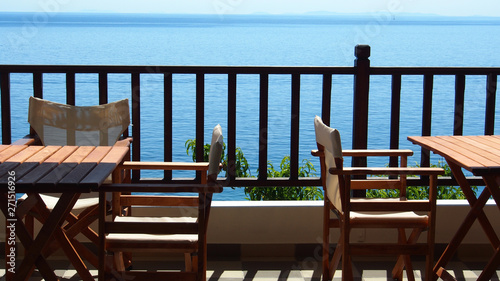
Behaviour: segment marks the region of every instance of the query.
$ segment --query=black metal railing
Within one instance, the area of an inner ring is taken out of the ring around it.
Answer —
[[[352,149],[367,149],[368,137],[370,78],[379,75],[391,76],[390,123],[390,137],[388,148],[399,148],[401,119],[401,85],[402,75],[423,76],[422,135],[431,135],[433,86],[435,75],[455,76],[455,88],[454,123],[453,134],[460,136],[463,132],[465,101],[464,103],[465,77],[471,75],[488,77],[484,92],[486,96],[486,111],[484,121],[484,135],[494,134],[497,77],[500,73],[500,67],[370,67],[370,46],[362,45],[355,48],[356,59],[353,67],[306,67],[210,66],[79,66],[45,65],[0,65],[1,116],[2,144],[12,143],[11,90],[10,76],[14,73],[27,73],[33,75],[33,96],[44,98],[43,75],[47,73],[62,73],[66,75],[66,103],[74,105],[76,100],[75,75],[83,73],[98,74],[99,104],[108,103],[108,74],[127,74],[131,76],[130,82],[132,113],[132,128],[130,134],[134,140],[132,146],[132,160],[140,161],[141,155],[141,75],[150,74],[163,74],[163,95],[164,101],[163,116],[164,120],[163,139],[164,161],[172,161],[173,115],[172,101],[173,85],[172,74],[195,74],[196,92],[196,159],[203,159],[203,153],[205,118],[205,76],[212,74],[227,75],[227,134],[225,138],[228,156],[228,175],[226,184],[232,186],[317,186],[322,184],[318,178],[300,178],[298,173],[299,161],[299,140],[300,128],[299,124],[301,91],[301,76],[306,75],[316,75],[322,78],[321,116],[326,124],[330,124],[332,97],[332,78],[337,75],[352,76],[354,80],[352,131]],[[237,178],[235,173],[236,151],[236,119],[238,75],[244,74],[259,75],[259,131],[258,164],[259,176],[255,178]],[[269,105],[269,75],[284,74],[291,77],[290,139],[290,178],[267,178]],[[428,167],[430,157],[429,152],[422,149],[420,165]],[[353,159],[352,166],[366,166],[366,158]],[[453,179],[441,179],[439,184],[448,185],[454,182]],[[409,184],[423,184],[420,179],[409,179]],[[165,173],[165,180],[174,180],[171,173]],[[134,180],[140,180],[140,173],[133,174]],[[483,185],[480,181],[472,179],[474,184]],[[391,165],[395,165],[395,159],[391,159]]]

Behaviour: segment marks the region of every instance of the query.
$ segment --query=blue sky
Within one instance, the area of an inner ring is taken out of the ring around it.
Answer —
[[[14,0],[0,0],[0,11],[47,12],[113,12],[172,13],[217,14],[237,14],[268,13],[273,14],[294,13],[315,12],[319,11],[343,13],[360,13],[388,12],[393,14],[404,13],[425,13],[450,16],[500,16],[500,0],[372,0],[140,0]]]

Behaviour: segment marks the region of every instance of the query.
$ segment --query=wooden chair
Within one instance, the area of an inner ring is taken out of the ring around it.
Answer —
[[[128,99],[107,104],[95,106],[74,106],[56,103],[30,96],[29,105],[29,115],[28,120],[34,133],[28,137],[18,141],[14,144],[24,144],[35,145],[40,143],[46,146],[80,145],[87,146],[96,146],[100,145],[109,146],[129,146],[131,139],[125,139],[119,140],[130,124]],[[93,266],[98,267],[98,259],[96,255],[76,240],[75,236],[81,233],[97,246],[99,241],[96,231],[90,228],[91,224],[99,218],[98,206],[99,202],[98,193],[82,194],[67,218],[63,227],[65,234],[72,242],[81,256],[88,260]],[[49,194],[39,194],[44,204],[38,203],[31,207],[25,215],[26,223],[33,233],[34,217],[43,224],[58,200],[60,194],[53,193]],[[61,247],[54,239],[44,251],[44,256],[49,256]],[[24,195],[19,201],[20,207],[28,197]]]
[[[353,280],[351,256],[362,255],[374,256],[385,255],[399,256],[392,273],[394,279],[402,280],[403,274],[403,269],[406,269],[408,280],[414,280],[413,269],[409,255],[426,255],[425,279],[430,281],[433,277],[433,265],[436,199],[437,192],[436,187],[437,175],[445,173],[441,168],[409,168],[405,167],[387,168],[343,167],[343,154],[339,132],[325,125],[317,115],[314,121],[318,151],[313,151],[313,155],[320,157],[321,169],[321,174],[324,190],[323,251],[322,265],[323,269],[323,280],[331,280],[342,258],[342,280]],[[406,189],[405,175],[425,175],[430,177],[429,200],[408,200],[404,197],[392,199],[357,199],[351,198],[351,191],[355,189]],[[354,243],[350,238],[351,230],[356,228],[380,228],[395,229],[395,243],[388,244]],[[352,150],[345,153],[351,156],[380,156],[386,154],[390,156],[402,156],[407,155],[409,151],[388,151]],[[330,228],[340,228],[340,238],[331,259],[330,258]],[[350,179],[354,176],[365,176],[367,175],[381,175],[400,176],[394,179],[376,178],[371,177],[367,180]],[[427,231],[427,243],[416,243],[422,231]],[[411,234],[407,237],[406,229],[412,229]],[[406,165],[405,159],[402,164]]]
[[[101,213],[100,237],[101,241],[99,280],[206,280],[206,236],[211,204],[213,193],[222,192],[222,186],[216,182],[219,171],[223,144],[221,127],[217,125],[213,131],[208,163],[204,162],[189,163],[141,162],[126,162],[116,171],[114,180],[115,184],[105,185],[101,188],[101,198],[103,203],[107,192],[113,192],[113,221],[105,221],[105,213]],[[185,267],[183,271],[178,268],[173,271],[142,272],[135,270],[127,270],[124,264],[123,253],[153,253],[158,252],[184,254]],[[123,182],[121,170],[144,170],[144,169],[167,170],[191,170],[203,172],[199,183],[187,184],[148,184]],[[135,205],[163,207],[161,212],[139,216],[135,210],[130,214],[128,208]],[[177,195],[159,195],[156,193],[169,193],[174,194],[179,192],[195,194],[195,196]],[[134,192],[147,193],[155,192],[155,195],[134,195]],[[105,270],[110,267],[111,258],[114,262],[114,270]],[[176,215],[170,214],[175,208],[179,210]],[[132,195],[124,195],[123,192],[132,192]]]

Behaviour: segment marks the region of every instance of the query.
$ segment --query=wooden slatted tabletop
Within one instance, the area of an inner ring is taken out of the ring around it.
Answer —
[[[15,172],[16,184],[16,192],[41,192],[45,193],[56,192],[61,192],[68,188],[72,188],[81,193],[96,190],[106,179],[123,159],[130,149],[124,146],[79,146],[45,146],[7,145],[0,145],[0,192],[7,192],[9,177],[9,171]]]
[[[453,162],[478,176],[495,173],[500,173],[500,136],[439,136],[425,137],[413,136],[408,138],[409,141],[444,157],[449,161]]]

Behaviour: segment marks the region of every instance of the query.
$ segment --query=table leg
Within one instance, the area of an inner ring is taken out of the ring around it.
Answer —
[[[449,163],[450,168],[452,171],[464,194],[469,203],[470,206],[472,206],[476,203],[478,199],[474,193],[460,167],[453,163]],[[490,242],[495,248],[500,245],[500,241],[483,210],[482,211],[483,205],[477,214],[478,219]]]
[[[485,189],[475,204],[473,205],[471,210],[468,214],[458,230],[455,234],[451,241],[441,256],[434,268],[435,275],[441,267],[445,268],[448,263],[451,259],[466,235],[477,218],[477,212],[480,211],[490,197],[490,193]]]
[[[30,247],[28,249],[25,257],[18,270],[14,280],[26,280],[31,268],[35,262],[43,258],[42,253],[43,249],[54,233],[57,227],[60,227],[66,217],[71,210],[79,196],[79,194],[67,193],[63,193],[53,210],[50,214],[47,221],[42,227],[40,231]]]
[[[23,213],[18,211],[23,208],[20,208],[15,211],[16,236],[20,241],[26,249],[31,248],[34,242],[31,235],[22,222],[23,218],[19,213]],[[57,278],[53,271],[49,265],[43,257],[39,257],[34,263],[45,278],[47,280],[57,280]],[[6,204],[0,204],[0,207],[6,218],[10,217],[8,208]],[[16,274],[6,275],[6,280],[11,281],[19,275],[19,268],[15,270]],[[26,280],[33,270],[33,265],[28,271],[27,271],[23,280]],[[10,267],[5,268],[11,268]]]
[[[55,239],[59,244],[68,258],[75,268],[79,275],[82,280],[94,280],[88,269],[82,260],[79,254],[75,249],[74,242],[77,242],[73,238],[68,236],[61,228],[56,228],[54,231],[54,235]],[[38,208],[38,212],[42,217],[46,221],[48,221],[50,215],[50,211],[44,206]],[[77,194],[77,200],[80,195],[81,194]]]
[[[483,210],[482,210],[490,196],[489,188],[485,188],[479,197],[480,198],[476,198],[460,167],[450,161],[448,163],[457,181],[461,187],[471,207],[471,209],[460,227],[443,253],[435,266],[433,271],[436,275],[440,268],[445,268],[448,263],[451,259],[476,219],[478,219],[483,229],[487,235],[492,245],[498,245],[499,241]]]
[[[493,256],[485,267],[477,280],[489,280],[493,275],[500,264],[500,249],[497,244],[495,248],[495,252]],[[500,178],[500,176],[490,175],[484,175],[483,178],[486,184],[486,188],[489,190],[497,205],[500,209],[500,191],[498,181]]]

